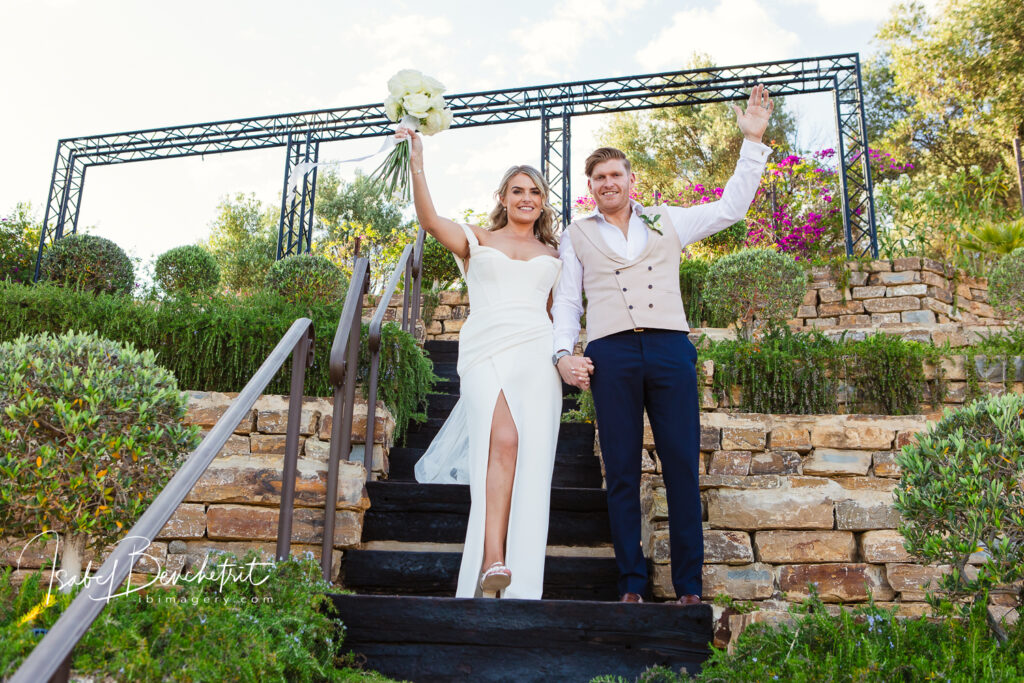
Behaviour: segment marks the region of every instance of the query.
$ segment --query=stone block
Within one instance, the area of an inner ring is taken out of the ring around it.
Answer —
[[[450,319],[443,322],[444,333],[451,334],[460,332],[465,323],[465,320]]]
[[[844,298],[844,292],[834,287],[826,287],[817,290],[819,302],[821,304],[841,302]]]
[[[967,382],[951,382],[947,382],[944,403],[949,404],[960,404],[965,402],[967,391]]]
[[[754,562],[754,555],[749,534],[737,531],[707,529],[703,534],[704,544],[704,562],[710,564],[721,564],[740,565]]]
[[[758,475],[777,474],[784,475],[800,473],[802,459],[797,451],[781,450],[772,450],[759,453],[753,453],[750,462],[750,475]]]
[[[891,324],[900,323],[901,319],[899,313],[885,313],[877,314],[871,314],[871,324],[874,325]]]
[[[798,307],[797,314],[797,318],[816,318],[818,314],[816,306],[812,305],[803,305]]]
[[[839,327],[866,326],[871,324],[871,317],[867,315],[839,315]]]
[[[441,321],[435,319],[430,322],[429,326],[427,326],[426,331],[427,334],[433,336],[443,333],[443,326]]]
[[[897,453],[892,451],[879,451],[872,454],[873,464],[873,473],[876,477],[899,478],[901,475],[901,471],[896,461],[896,457]]]
[[[849,284],[852,286],[862,286],[866,285],[868,278],[868,273],[866,272],[854,271],[849,273]]]
[[[940,261],[928,258],[922,258],[922,270],[927,271],[941,275],[946,275],[948,271],[948,267]]]
[[[217,422],[228,410],[233,400],[237,397],[237,393],[205,392],[189,392],[187,412],[183,422],[186,426],[196,425],[204,429],[212,428]],[[241,419],[233,431],[237,434],[248,434],[255,431],[255,410],[250,410]]]
[[[155,538],[164,540],[175,539],[196,539],[204,537],[206,528],[206,516],[205,505],[201,503],[181,503]]]
[[[737,450],[760,451],[765,449],[767,437],[766,431],[762,428],[734,427],[726,427],[722,429],[722,450]]]
[[[283,457],[279,456],[218,458],[206,470],[186,498],[187,502],[226,503],[241,503],[279,505],[282,482]],[[298,459],[295,489],[295,504],[306,506],[323,506],[326,495],[327,464],[307,459]],[[365,470],[361,464],[347,461],[340,461],[338,477],[338,506],[365,509],[370,504],[364,494]]]
[[[938,581],[941,576],[949,573],[950,569],[949,565],[933,566],[906,563],[886,564],[886,573],[888,581],[893,590],[901,593],[923,593],[936,590],[938,586]]]
[[[855,300],[850,300],[843,303],[823,303],[818,306],[817,312],[820,317],[826,317],[846,315],[860,314],[864,312],[864,305],[861,301]]]
[[[807,319],[807,326],[818,329],[825,328],[836,327],[838,324],[838,318],[817,318],[813,319]]]
[[[870,469],[872,458],[871,451],[855,450],[840,450],[828,448],[816,448],[805,460],[803,464],[803,474],[808,475],[866,475]]]
[[[763,600],[771,597],[774,592],[774,577],[772,569],[769,565],[761,563],[753,563],[744,565],[705,564],[703,568],[703,597],[708,600],[721,593],[738,600]]]
[[[935,314],[932,310],[916,310],[912,311],[903,311],[901,314],[901,319],[903,323],[926,324],[934,324],[937,322]]]
[[[967,309],[975,316],[986,318],[998,318],[999,316],[990,305],[979,301],[972,301],[968,303]]]
[[[920,271],[922,267],[921,264],[921,259],[918,257],[909,257],[905,258],[893,259],[893,270],[898,272],[903,271]]]
[[[808,289],[805,293],[801,303],[802,306],[816,306],[818,302],[818,295],[817,290]]]
[[[776,531],[757,531],[754,540],[758,561],[775,564],[838,562],[855,562],[856,545],[853,533],[848,531]]]
[[[878,273],[870,275],[868,282],[870,286],[894,286],[921,283],[920,271],[904,271],[902,272]]]
[[[668,520],[668,508],[665,488],[659,478],[659,483],[643,489],[641,496],[641,501],[643,516],[650,521],[664,521]]]
[[[207,514],[208,537],[212,540],[239,540],[276,541],[278,532],[279,510],[275,508],[235,505],[211,505]],[[323,534],[324,510],[315,508],[296,508],[293,514],[292,543],[318,544],[322,542]],[[340,510],[336,512],[334,547],[351,547],[359,544],[362,530],[362,511]]]
[[[719,450],[721,446],[721,429],[710,425],[701,424],[700,451],[712,451]]]
[[[861,559],[866,562],[875,564],[894,563],[904,563],[909,562],[913,559],[904,547],[904,537],[896,530],[870,530],[863,533],[860,538],[860,549]]]
[[[893,506],[892,494],[882,492],[870,492],[866,491],[854,498],[836,501],[835,507],[836,523],[836,528],[841,530],[862,531],[880,529],[894,529],[898,527],[902,518]]]
[[[860,420],[853,418],[842,417],[830,419],[826,418],[818,420],[811,429],[811,443],[815,448],[862,449],[887,449],[891,447],[895,435],[895,431],[873,425],[870,420]]]
[[[886,297],[917,296],[925,296],[928,290],[928,286],[924,284],[910,284],[906,285],[897,285],[886,288]]]
[[[805,453],[812,449],[812,445],[809,431],[807,429],[798,427],[776,427],[771,430],[768,446],[773,449],[784,450],[790,450]]]
[[[257,400],[254,406],[256,413],[256,429],[263,434],[286,434],[288,421],[289,398],[286,396],[264,395]],[[321,413],[330,412],[331,408],[329,402],[325,400],[307,401],[302,402],[299,430],[301,435],[307,436],[314,433]]]
[[[876,600],[891,600],[895,595],[887,580],[882,567],[861,563],[831,563],[827,564],[807,564],[785,565],[778,568],[778,583],[780,590],[784,591],[789,599],[809,597],[810,593],[808,586],[813,584],[823,602],[851,602],[866,601],[870,592]]]
[[[887,260],[874,260],[869,263],[868,270],[873,273],[886,272],[892,271],[892,262]]]
[[[921,275],[921,279],[922,283],[932,286],[949,290],[950,284],[949,280],[944,275],[924,270]]]
[[[713,453],[707,468],[707,473],[724,475],[745,476],[749,473],[751,460],[751,451],[721,450]]]
[[[919,298],[912,296],[904,296],[879,299],[870,299],[864,301],[864,307],[867,312],[872,313],[888,313],[918,310],[921,308],[921,302]]]
[[[391,443],[395,424],[394,419],[382,401],[377,401],[374,418],[374,442],[378,444]],[[367,416],[367,406],[364,400],[357,398],[353,408],[353,417],[351,435],[352,443],[364,443],[366,438]],[[332,438],[333,418],[333,413],[329,411],[323,414],[317,436],[320,440],[327,441]]]
[[[446,290],[439,292],[439,303],[450,306],[459,305],[464,303],[464,296],[461,292],[455,291]]]
[[[707,492],[708,506],[708,518],[711,528],[748,530],[771,529],[832,529],[834,524],[833,503],[828,492],[809,489],[773,489],[751,490],[714,489]]]
[[[253,455],[284,455],[286,451],[286,435],[282,434],[254,434],[250,436],[250,450]],[[298,452],[303,452],[305,437],[300,436],[298,440]]]
[[[16,570],[41,568],[44,563],[51,563],[56,559],[58,566],[60,558],[59,554],[62,548],[56,536],[52,531],[34,538],[17,538],[9,537],[0,539],[0,567],[11,567]]]

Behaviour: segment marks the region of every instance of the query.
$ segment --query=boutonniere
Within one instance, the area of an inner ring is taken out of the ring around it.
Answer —
[[[663,236],[662,230],[658,226],[661,216],[659,213],[652,216],[643,214],[639,214],[640,219],[646,224],[648,228]]]

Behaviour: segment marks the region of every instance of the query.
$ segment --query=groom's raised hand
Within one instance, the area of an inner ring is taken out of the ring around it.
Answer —
[[[770,99],[767,89],[759,83],[753,89],[748,99],[747,108],[745,112],[737,105],[733,104],[732,106],[737,118],[737,124],[746,139],[760,143],[774,108],[774,104]]]

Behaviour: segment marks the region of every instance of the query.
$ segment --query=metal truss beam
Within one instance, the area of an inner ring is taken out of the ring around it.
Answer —
[[[310,251],[313,225],[313,214],[317,171],[315,166],[311,170],[301,165],[319,161],[319,141],[313,139],[311,132],[303,136],[289,134],[287,149],[278,238],[277,259]],[[302,177],[297,182],[297,189],[293,192],[289,192],[294,173],[301,173]]]
[[[776,97],[829,91],[834,95],[840,144],[847,255],[877,253],[877,246],[858,54],[841,55],[709,68],[454,95],[445,99],[454,113],[453,129],[540,120],[542,129],[542,166],[562,204],[564,218],[572,208],[569,179],[569,121],[572,116],[743,100],[755,83],[765,84]],[[387,136],[393,128],[381,104],[375,104],[64,139],[59,141],[40,243],[40,255],[45,244],[75,230],[86,168],[92,166],[286,146],[286,189],[297,159],[317,158],[320,142]],[[290,215],[279,224],[279,256],[309,248],[315,181],[315,173],[302,178],[302,199],[281,210]],[[562,165],[558,173],[553,168],[557,160]],[[299,229],[295,231],[294,217],[299,217]]]

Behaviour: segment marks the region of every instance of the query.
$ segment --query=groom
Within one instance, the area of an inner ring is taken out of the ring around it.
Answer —
[[[774,106],[763,86],[757,84],[750,95],[746,112],[733,105],[744,138],[737,167],[719,201],[687,208],[665,206],[645,207],[630,199],[636,181],[628,159],[616,148],[599,148],[584,163],[589,187],[598,211],[573,222],[562,234],[560,248],[563,269],[552,307],[555,335],[553,361],[566,384],[592,389],[605,468],[612,536],[619,573],[618,589],[622,602],[640,602],[647,586],[647,567],[641,543],[640,483],[644,409],[648,413],[664,478],[669,512],[672,580],[679,605],[700,604],[702,591],[703,539],[698,469],[700,430],[696,370],[697,352],[690,340],[679,287],[680,250],[743,219],[753,199],[770,150],[760,142]],[[587,297],[587,345],[584,356],[571,355],[579,333],[583,290]]]

